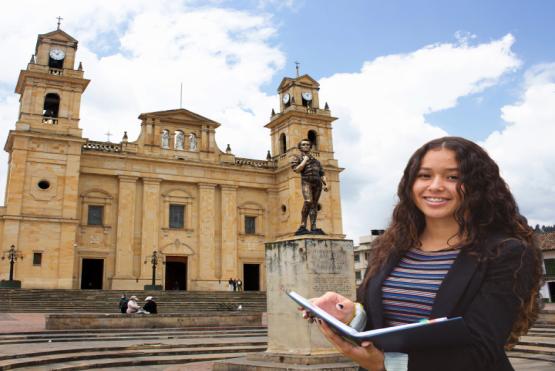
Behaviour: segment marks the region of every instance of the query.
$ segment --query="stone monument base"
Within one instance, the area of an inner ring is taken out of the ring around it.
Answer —
[[[265,353],[251,354],[245,357],[216,362],[212,370],[221,371],[257,371],[300,370],[357,371],[359,367],[343,356],[328,342],[315,325],[302,318],[297,304],[288,297],[284,290],[293,290],[308,298],[320,296],[329,291],[335,291],[353,300],[355,296],[354,262],[352,241],[347,240],[317,237],[306,235],[300,238],[278,241],[266,244],[267,311],[268,323],[268,349]]]
[[[272,371],[295,370],[314,370],[337,371],[358,371],[358,366],[354,363],[338,353],[325,355],[298,355],[274,353],[260,353],[250,354],[245,357],[237,358],[214,363],[213,370],[216,371]]]
[[[0,288],[8,288],[17,289],[21,288],[21,281],[17,280],[1,280],[0,283]]]

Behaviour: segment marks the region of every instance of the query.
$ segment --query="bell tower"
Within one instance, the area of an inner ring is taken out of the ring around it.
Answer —
[[[21,70],[15,91],[21,95],[19,118],[16,126],[16,130],[30,130],[61,134],[81,137],[81,130],[78,126],[79,121],[81,97],[89,82],[84,76],[81,62],[75,70],[75,58],[78,41],[59,28],[57,30],[38,36],[35,51],[25,70]]]
[[[341,208],[339,188],[339,174],[343,169],[339,168],[338,163],[334,156],[333,148],[332,123],[336,118],[332,116],[327,104],[320,109],[319,92],[319,83],[307,74],[294,78],[284,77],[277,90],[280,100],[280,111],[276,113],[272,112],[271,120],[265,127],[271,129],[271,154],[277,165],[279,196],[281,204],[281,219],[280,232],[281,236],[292,235],[299,226],[303,199],[300,187],[300,176],[291,170],[290,161],[291,156],[298,153],[297,144],[303,139],[309,139],[312,143],[312,153],[324,167],[329,187],[329,192],[323,192],[319,202],[318,225],[324,230],[326,234],[335,238],[343,238]]]
[[[20,96],[20,108],[14,131],[10,130],[4,149],[9,155],[4,221],[0,248],[4,250],[11,245],[17,246],[24,256],[44,255],[42,267],[27,271],[26,284],[38,287],[77,288],[76,236],[79,221],[78,214],[80,166],[82,148],[84,143],[79,126],[80,99],[89,82],[83,75],[81,65],[74,69],[77,41],[59,28],[52,32],[39,35],[34,53],[26,69],[20,72],[15,90]]]

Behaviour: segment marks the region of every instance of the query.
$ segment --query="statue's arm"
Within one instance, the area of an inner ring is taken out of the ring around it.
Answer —
[[[291,162],[291,164],[293,171],[298,173],[302,171],[306,165],[308,161],[308,156],[300,157],[302,156],[293,156]]]
[[[322,175],[321,177],[321,181],[323,185],[323,190],[326,191],[328,190],[328,187],[327,180],[325,176],[326,175]]]

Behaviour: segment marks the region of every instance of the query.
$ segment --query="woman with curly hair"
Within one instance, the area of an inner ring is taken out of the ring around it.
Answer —
[[[415,322],[424,319],[462,316],[471,335],[471,344],[457,347],[416,350],[405,354],[381,352],[368,341],[357,347],[337,335],[321,321],[317,322],[325,336],[344,354],[368,370],[408,370],[412,371],[457,370],[513,370],[505,352],[531,327],[539,311],[538,291],[542,283],[541,252],[526,220],[520,213],[510,190],[500,175],[498,166],[480,146],[463,138],[445,137],[427,142],[413,154],[408,163],[398,187],[398,202],[394,209],[391,223],[383,235],[374,241],[371,261],[358,292],[359,304],[331,292],[312,300],[316,305],[361,331]]]

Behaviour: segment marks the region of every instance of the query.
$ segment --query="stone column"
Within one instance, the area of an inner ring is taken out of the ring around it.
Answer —
[[[266,217],[265,230],[264,232],[266,236],[267,240],[272,241],[276,239],[276,234],[279,228],[280,219],[279,216],[280,212],[279,197],[279,193],[277,189],[267,189],[267,204]]]
[[[77,288],[78,277],[76,275],[78,270],[76,269],[75,262],[76,250],[75,237],[77,233],[77,222],[71,223],[60,223],[60,235],[58,259],[58,283],[57,288],[70,289]]]
[[[143,178],[143,198],[142,221],[141,259],[141,279],[144,280],[143,283],[150,284],[152,273],[152,266],[148,260],[146,265],[142,262],[149,256],[151,256],[154,250],[158,250],[158,234],[160,226],[159,219],[160,179],[147,178]]]
[[[125,176],[119,176],[119,190],[117,220],[117,225],[115,268],[115,275],[112,281],[112,289],[129,289],[135,287],[135,281],[133,278],[133,248],[135,220],[136,186],[137,177]]]
[[[198,248],[199,254],[199,274],[198,281],[199,289],[210,289],[211,285],[210,281],[215,279],[215,223],[216,219],[215,210],[215,184],[199,183],[199,244]]]
[[[237,276],[237,253],[238,255],[237,247],[238,230],[237,221],[237,186],[222,186],[221,204],[222,242],[221,254],[222,268],[222,279],[226,285],[229,278]]]

